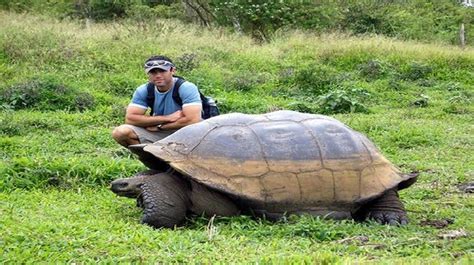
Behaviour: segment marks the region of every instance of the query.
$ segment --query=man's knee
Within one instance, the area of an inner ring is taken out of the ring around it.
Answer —
[[[114,128],[112,132],[112,136],[117,142],[121,142],[125,140],[125,141],[131,138],[134,138],[135,134],[133,130],[129,127],[126,125],[121,125],[119,126]]]

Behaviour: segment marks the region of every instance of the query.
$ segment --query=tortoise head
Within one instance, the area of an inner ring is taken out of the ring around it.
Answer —
[[[119,196],[127,197],[132,198],[137,198],[142,191],[141,186],[153,175],[157,173],[156,171],[150,170],[143,172],[139,173],[129,178],[124,178],[115,180],[111,182],[110,188],[113,192]]]

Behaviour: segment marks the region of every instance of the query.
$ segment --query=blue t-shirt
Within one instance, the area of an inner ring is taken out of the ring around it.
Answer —
[[[182,100],[183,106],[178,105],[172,98],[174,87],[177,78],[173,78],[173,83],[172,88],[165,92],[160,92],[155,88],[154,114],[154,116],[159,115],[167,115],[183,109],[181,108],[189,105],[202,105],[201,101],[200,96],[198,89],[196,85],[192,83],[187,81],[182,84],[179,89],[179,95]],[[138,87],[135,91],[132,98],[131,102],[128,106],[133,106],[145,109],[145,111],[148,107],[146,100],[148,92],[147,89],[148,82]]]

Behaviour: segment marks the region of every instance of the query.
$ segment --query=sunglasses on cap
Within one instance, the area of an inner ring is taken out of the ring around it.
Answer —
[[[146,68],[154,67],[159,66],[169,66],[174,67],[174,64],[168,61],[164,60],[153,60],[151,61],[147,61],[144,66]]]

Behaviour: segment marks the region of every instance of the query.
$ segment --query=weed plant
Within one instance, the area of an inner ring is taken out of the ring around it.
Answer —
[[[445,45],[404,42],[376,36],[358,38],[341,34],[315,35],[295,31],[282,33],[269,43],[257,44],[247,37],[229,34],[221,30],[204,29],[170,20],[153,20],[146,24],[123,23],[87,24],[0,12],[0,151],[0,263],[157,263],[360,263],[448,263],[471,264],[473,260],[474,206],[471,194],[462,192],[458,185],[473,181],[473,133],[474,50]],[[216,98],[223,112],[261,113],[279,109],[293,109],[305,112],[327,113],[366,135],[375,142],[383,154],[405,172],[417,171],[421,175],[414,186],[400,193],[412,222],[407,227],[387,227],[368,222],[334,221],[311,217],[290,217],[285,221],[276,223],[244,217],[207,219],[199,217],[189,220],[184,228],[154,230],[139,223],[141,213],[133,200],[115,197],[106,187],[110,180],[130,176],[146,168],[132,155],[110,138],[112,128],[122,123],[125,109],[135,88],[147,80],[141,65],[151,54],[167,54],[179,65],[178,74],[197,84],[203,92]],[[449,219],[449,226],[438,229],[422,222]],[[452,230],[466,232],[467,236],[450,239],[442,238]],[[424,104],[413,104],[426,96]]]

